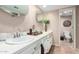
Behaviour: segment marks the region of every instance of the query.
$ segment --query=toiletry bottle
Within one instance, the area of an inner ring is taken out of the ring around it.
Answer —
[[[32,35],[32,29],[30,27],[29,32],[30,30],[30,35]]]

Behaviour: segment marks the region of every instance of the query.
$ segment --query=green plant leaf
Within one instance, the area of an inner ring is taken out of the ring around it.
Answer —
[[[49,24],[49,20],[45,17],[44,17],[38,22],[44,24],[42,23],[46,24]]]

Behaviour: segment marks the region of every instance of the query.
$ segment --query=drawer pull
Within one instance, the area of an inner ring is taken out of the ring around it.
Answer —
[[[36,48],[35,46],[34,50],[38,49]]]

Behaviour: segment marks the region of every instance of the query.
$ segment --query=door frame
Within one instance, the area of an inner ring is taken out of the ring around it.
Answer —
[[[59,10],[59,14],[60,12],[61,11],[67,9],[72,9],[73,10],[72,21],[72,29],[73,27],[72,32],[72,40],[74,40],[73,44],[73,48],[76,48],[76,6],[71,6],[73,7],[64,8]],[[61,30],[59,25],[59,37],[60,35],[60,30]],[[59,39],[59,47],[60,45],[60,37]],[[59,22],[60,20],[60,15],[59,17]],[[60,22],[59,23],[60,25]]]

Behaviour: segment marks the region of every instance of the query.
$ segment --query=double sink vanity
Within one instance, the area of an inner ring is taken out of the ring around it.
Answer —
[[[44,53],[44,54],[48,53],[50,49],[53,44],[53,38],[52,31],[46,31],[48,32],[44,32],[41,34],[36,36],[30,35],[21,36],[17,38],[6,38],[6,40],[5,41],[1,41],[0,44],[0,54],[39,54]],[[41,46],[42,44],[42,48]],[[43,51],[42,52],[42,50],[43,50]]]

